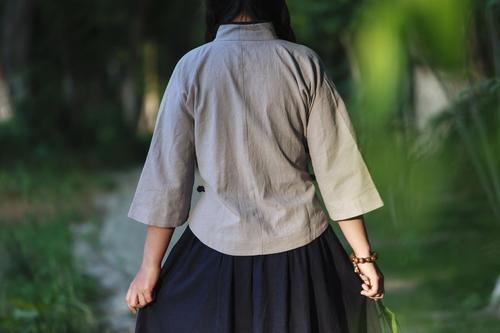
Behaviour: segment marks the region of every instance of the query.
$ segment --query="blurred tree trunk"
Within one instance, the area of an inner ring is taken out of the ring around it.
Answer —
[[[451,101],[444,86],[439,77],[437,77],[433,69],[426,65],[422,65],[418,66],[414,66],[415,104],[415,120],[417,128],[422,132],[432,118],[438,115],[451,105]]]
[[[12,113],[12,106],[10,100],[8,85],[3,74],[3,72],[1,64],[0,65],[0,123],[7,120],[11,117]]]
[[[496,283],[493,289],[491,296],[490,301],[487,307],[486,306],[486,311],[498,317],[500,317],[500,274],[497,278]]]
[[[138,124],[138,131],[141,133],[149,133],[153,131],[159,106],[159,96],[158,57],[158,46],[156,42],[152,41],[148,41],[143,45],[144,59],[144,91],[141,112]]]
[[[137,90],[137,86],[136,81],[133,74],[130,68],[128,68],[124,78],[122,81],[120,89],[120,94],[121,104],[123,112],[123,116],[126,124],[132,129],[136,123],[136,113],[138,97]]]
[[[151,2],[148,0],[135,0],[132,5],[130,14],[131,22],[129,33],[130,57],[125,69],[125,76],[122,82],[120,91],[121,95],[121,104],[125,121],[131,128],[136,127],[140,115],[139,86],[140,75],[139,75],[142,62],[142,50],[141,46],[144,38],[144,23],[148,6]]]
[[[34,0],[6,0],[4,3],[2,22],[1,55],[2,67],[5,77],[5,81],[11,85],[8,87],[14,104],[25,96],[29,96],[25,70],[26,70],[29,59],[29,49],[31,38],[34,7]]]

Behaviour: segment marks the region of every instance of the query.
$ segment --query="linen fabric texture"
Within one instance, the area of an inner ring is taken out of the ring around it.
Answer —
[[[271,21],[246,24],[230,23],[219,26],[214,40],[192,49],[181,57],[174,67],[161,101],[149,149],[128,214],[133,220],[160,227],[176,227],[188,222],[193,233],[207,246],[229,255],[253,255],[277,253],[303,246],[316,238],[329,226],[329,219],[340,220],[358,216],[379,208],[384,204],[358,147],[356,135],[344,102],[326,72],[324,63],[315,51],[304,45],[279,39]],[[199,170],[205,188],[195,206],[190,210],[195,168]],[[306,166],[310,159],[326,211],[315,194],[315,186]]]

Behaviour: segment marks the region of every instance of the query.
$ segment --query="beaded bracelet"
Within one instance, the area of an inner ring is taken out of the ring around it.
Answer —
[[[352,263],[354,267],[354,271],[359,274],[360,272],[358,265],[358,263],[362,263],[373,262],[377,260],[378,256],[377,252],[371,251],[370,250],[370,255],[367,257],[357,257],[353,254],[355,253],[351,253],[350,258]]]

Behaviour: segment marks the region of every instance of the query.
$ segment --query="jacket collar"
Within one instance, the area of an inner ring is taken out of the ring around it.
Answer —
[[[218,41],[225,40],[270,40],[278,38],[275,30],[273,25],[271,21],[264,21],[262,22],[235,22],[222,24],[218,27],[215,38],[214,40]]]

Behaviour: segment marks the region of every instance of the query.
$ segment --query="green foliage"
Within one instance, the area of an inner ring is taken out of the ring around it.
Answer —
[[[73,241],[70,227],[72,223],[93,218],[94,212],[89,202],[89,194],[96,190],[113,186],[108,179],[78,168],[48,164],[30,167],[18,163],[16,167],[0,169],[0,286],[0,332],[100,332],[103,328],[96,309],[102,291],[94,278],[83,273],[80,267],[76,265],[73,256]]]
[[[366,1],[352,24],[354,47],[354,60],[359,66],[360,78],[357,83],[358,89],[364,96],[365,105],[369,105],[372,112],[369,115],[372,122],[385,122],[392,116],[397,105],[397,98],[401,93],[403,85],[403,80],[407,79],[406,71],[411,58],[421,59],[439,68],[450,70],[463,70],[465,55],[464,50],[466,38],[465,30],[469,0],[445,0],[441,1],[423,0],[398,1],[386,0],[383,1]]]
[[[90,305],[97,300],[97,293],[98,287],[93,279],[79,271],[74,265],[72,256],[71,239],[68,228],[68,216],[61,216],[56,219],[42,222],[31,219],[27,219],[19,224],[2,226],[1,238],[2,258],[4,263],[2,273],[2,292],[0,296],[0,330],[8,332],[97,332],[98,325],[94,311]]]
[[[182,54],[196,44],[194,31],[199,31],[199,17],[192,15],[189,19],[177,14],[178,10],[193,13],[200,9],[198,1],[176,2],[133,2],[125,4],[119,1],[76,0],[66,1],[33,2],[33,20],[25,23],[32,28],[27,55],[28,63],[8,77],[14,108],[14,116],[8,123],[0,123],[0,162],[9,164],[11,159],[36,160],[47,160],[74,153],[94,164],[116,165],[142,160],[146,148],[142,138],[136,136],[136,124],[141,108],[141,99],[143,83],[143,61],[141,52],[142,44],[148,39],[160,44],[160,74],[162,81],[166,81],[175,63]],[[124,110],[123,94],[130,99],[129,111]],[[124,90],[125,80],[132,82],[132,89]],[[178,28],[184,26],[180,34]]]
[[[384,304],[382,300],[378,300],[376,303],[378,313],[382,327],[382,332],[387,333],[399,333],[401,328],[398,321],[396,314]]]
[[[488,208],[488,213],[493,213],[499,222],[500,220],[500,119],[498,105],[500,93],[500,79],[492,79],[480,83],[464,91],[460,99],[451,107],[433,120],[432,124],[436,131],[446,131],[446,138],[443,149],[454,152],[455,159],[454,164],[456,174],[454,182],[455,190],[466,195],[465,201],[469,202],[470,209]]]
[[[414,52],[425,58],[436,67],[452,70],[462,69],[465,63],[465,55],[464,50],[466,38],[466,27],[471,11],[471,0],[443,0],[439,1],[427,0],[413,0],[404,2],[405,19],[408,20],[407,29],[411,42],[415,44]]]
[[[348,46],[348,28],[362,2],[346,0],[340,1],[334,1],[316,0],[312,1],[292,0],[288,2],[292,18],[292,25],[297,36],[297,42],[310,46],[317,52],[328,67],[330,76],[343,96],[350,96],[350,92],[351,68],[349,63]]]

